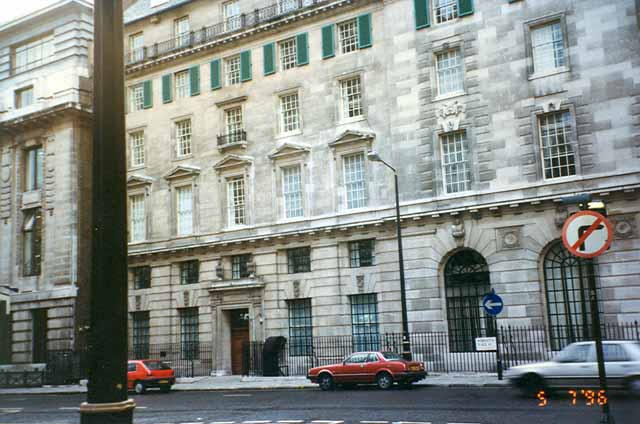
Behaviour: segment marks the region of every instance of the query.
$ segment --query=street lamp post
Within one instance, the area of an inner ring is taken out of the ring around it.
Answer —
[[[375,152],[372,151],[367,154],[368,159],[375,162],[380,162],[393,171],[394,175],[396,212],[396,224],[398,251],[398,256],[400,279],[401,305],[402,323],[402,355],[404,359],[408,360],[412,359],[408,325],[406,298],[405,278],[404,269],[402,241],[400,215],[399,195],[398,182],[398,174],[396,169],[386,162]]]

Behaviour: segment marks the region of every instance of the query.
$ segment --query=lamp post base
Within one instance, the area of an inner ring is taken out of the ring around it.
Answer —
[[[133,411],[136,405],[134,401],[130,399],[127,400],[122,402],[108,403],[95,403],[93,404],[85,402],[81,404],[80,408],[81,424],[133,424]]]

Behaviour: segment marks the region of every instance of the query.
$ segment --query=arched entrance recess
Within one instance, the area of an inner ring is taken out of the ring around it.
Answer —
[[[446,303],[450,351],[455,352],[475,352],[475,337],[482,337],[495,334],[495,326],[493,321],[482,309],[482,297],[490,291],[490,280],[488,266],[483,256],[471,249],[464,249],[451,256],[447,262],[444,270]]]

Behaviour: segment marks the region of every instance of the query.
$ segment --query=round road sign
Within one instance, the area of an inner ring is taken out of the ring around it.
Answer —
[[[563,243],[570,253],[576,256],[586,258],[592,258],[600,255],[606,251],[610,246],[613,235],[613,231],[611,223],[601,214],[593,211],[581,211],[570,216],[565,223],[563,227],[562,234]]]

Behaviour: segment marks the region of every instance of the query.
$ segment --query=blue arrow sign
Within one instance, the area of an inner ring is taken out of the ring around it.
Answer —
[[[482,301],[482,305],[486,313],[490,315],[495,316],[499,314],[502,310],[504,306],[503,302],[500,296],[492,292],[484,296]]]

